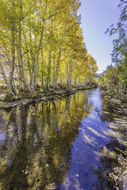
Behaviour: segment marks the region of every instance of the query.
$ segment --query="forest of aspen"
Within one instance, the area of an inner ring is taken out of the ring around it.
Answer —
[[[91,190],[127,190],[127,140],[126,136],[127,132],[127,0],[118,0],[119,16],[119,20],[104,30],[104,32],[111,40],[113,36],[113,49],[111,53],[111,61],[103,73],[98,73],[98,63],[87,48],[84,28],[81,27],[82,21],[80,13],[79,15],[82,0],[0,0],[0,190],[54,190],[58,189],[63,190]],[[97,48],[93,42],[93,47]]]
[[[96,83],[102,87],[111,91],[120,97],[123,93],[123,98],[125,99],[127,88],[127,34],[126,30],[127,24],[127,4],[125,0],[120,0],[119,5],[120,13],[120,18],[116,26],[113,25],[107,29],[107,33],[110,35],[117,33],[118,38],[112,42],[114,47],[112,54],[112,60],[115,65],[108,67],[104,75],[96,81],[92,79],[96,76],[97,68],[97,64],[95,59],[88,52],[85,43],[81,26],[81,16],[77,13],[81,4],[80,0],[51,0],[53,1],[45,0],[0,0],[0,84],[6,87],[9,96],[15,98],[20,94],[26,94],[33,97],[37,91],[41,93],[57,88],[65,88],[69,90],[82,86],[87,88],[92,83]]]
[[[0,57],[1,83],[5,83],[8,90],[8,93],[14,97],[18,94],[22,92],[26,94],[32,94],[37,90],[41,92],[58,87],[66,87],[69,91],[72,87],[84,86],[91,81],[97,70],[96,60],[92,56],[88,54],[84,41],[82,30],[80,26],[80,16],[78,16],[77,12],[80,6],[80,0],[51,0],[53,1],[45,0],[0,0],[0,51],[1,55]]]

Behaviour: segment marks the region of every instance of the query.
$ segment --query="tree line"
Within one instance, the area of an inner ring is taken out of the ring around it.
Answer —
[[[112,25],[107,31],[110,35],[117,34],[118,38],[113,41],[112,61],[114,63],[115,63],[113,67],[112,65],[108,67],[104,76],[100,77],[99,82],[101,86],[106,87],[109,91],[111,93],[124,100],[126,100],[127,90],[127,1],[125,0],[120,0],[118,7],[119,7],[120,11],[120,17],[118,22],[116,25]]]
[[[97,70],[96,60],[90,55],[88,53],[85,45],[81,27],[80,26],[81,18],[77,12],[81,4],[79,0],[51,0],[53,1],[45,0],[0,0],[0,46],[7,63],[7,67],[9,68],[9,77],[6,73],[6,65],[4,62],[0,62],[0,68],[7,87],[12,95],[15,96],[19,91],[30,92],[34,92],[37,88],[41,89],[53,87],[54,89],[57,85],[66,86],[69,90],[72,86],[78,86],[79,84],[83,84],[92,79]]]

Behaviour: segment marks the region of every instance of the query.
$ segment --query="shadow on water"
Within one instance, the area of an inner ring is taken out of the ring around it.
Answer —
[[[101,93],[99,89],[94,90],[96,91],[89,91],[87,110],[91,109],[91,111],[89,115],[81,121],[81,124],[79,128],[79,133],[75,140],[72,144],[71,155],[71,159],[69,169],[67,173],[65,178],[65,182],[62,184],[60,189],[62,190],[67,189],[72,190],[76,189],[87,190],[99,189],[98,190],[102,189],[102,185],[99,181],[98,177],[97,172],[96,172],[98,168],[103,168],[103,164],[99,161],[101,156],[100,154],[102,146],[104,146],[108,144],[112,139],[108,134],[108,123],[101,120],[102,112],[102,108]]]
[[[14,109],[8,112],[2,111],[0,114],[0,190],[49,190],[53,189],[68,190],[94,190],[96,189],[101,190],[105,184],[107,189],[111,189],[106,182],[106,178],[102,178],[105,167],[106,160],[102,159],[109,157],[111,146],[107,147],[113,140],[108,134],[108,122],[102,120],[102,108],[101,93],[99,89],[87,92],[82,91],[65,99],[56,101],[36,104],[27,106],[21,109],[20,108]],[[104,179],[106,183],[103,183]]]

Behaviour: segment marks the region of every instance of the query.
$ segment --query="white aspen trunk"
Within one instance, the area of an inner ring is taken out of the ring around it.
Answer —
[[[5,72],[1,63],[0,64],[0,68],[2,72],[3,78],[4,79],[7,86],[10,92],[14,97],[15,95],[12,90],[11,86],[8,80]]]
[[[22,0],[20,0],[20,13],[19,28],[19,37],[18,52],[19,58],[21,69],[22,74],[21,72],[22,76],[20,76],[24,79],[23,80],[25,91],[28,89],[27,84],[26,78],[25,75],[23,62],[22,55],[22,23],[21,25],[22,19]]]
[[[32,74],[30,66],[30,62],[29,51],[28,49],[27,42],[26,38],[25,33],[23,33],[25,42],[26,49],[27,55],[28,66],[29,72],[30,81],[29,82],[29,87],[30,87],[32,79]]]
[[[14,82],[13,80],[14,76],[15,64],[15,28],[13,23],[12,30],[12,42],[11,46],[12,50],[12,59],[10,71],[10,77],[9,75],[10,80],[10,84],[13,90],[14,90],[14,84],[13,86]]]
[[[67,83],[67,87],[70,91],[71,90],[72,76],[72,71],[74,63],[71,63],[71,61],[68,65],[68,78],[67,76],[68,79]]]
[[[56,87],[58,80],[59,74],[60,60],[62,52],[63,42],[66,32],[67,24],[69,22],[66,22],[64,30],[62,37],[61,45],[60,48],[57,61],[56,72],[56,77],[54,87]]]
[[[40,38],[38,49],[37,57],[34,69],[33,77],[31,85],[32,91],[34,91],[34,89],[36,78],[38,66],[40,53],[41,48],[43,39],[43,35],[45,27],[45,20],[42,19],[42,22],[44,22],[43,25]],[[45,2],[46,7],[45,5],[45,12],[47,10],[47,6],[48,0]]]
[[[72,76],[72,66],[70,62],[69,67],[69,79],[68,84],[69,90],[71,90],[71,86]]]
[[[44,27],[44,25],[41,32],[41,35],[38,48],[38,52],[35,66],[34,71],[32,83],[31,89],[32,87],[32,92],[34,89],[35,83],[37,72],[38,65],[39,61],[40,52],[43,39]]]

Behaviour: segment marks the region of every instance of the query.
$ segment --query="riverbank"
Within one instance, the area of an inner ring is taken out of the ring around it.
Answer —
[[[116,139],[115,143],[121,147],[117,147],[117,145],[113,151],[116,153],[117,157],[114,164],[113,165],[112,169],[110,171],[107,176],[108,176],[109,181],[114,184],[114,188],[117,189],[122,190],[126,190],[127,188],[127,103],[121,101],[120,99],[113,98],[107,92],[103,94],[104,103],[105,101],[106,103],[105,104],[104,111],[103,109],[105,116],[106,114],[108,118],[110,118],[109,124],[110,132],[110,136],[114,137]]]
[[[18,106],[23,107],[28,104],[35,103],[33,102],[46,101],[60,99],[73,94],[80,90],[86,90],[91,89],[96,87],[94,86],[90,86],[92,87],[81,87],[73,88],[70,90],[69,90],[65,88],[59,88],[47,91],[48,92],[41,93],[39,92],[35,94],[37,95],[32,95],[32,97],[28,96],[26,94],[26,98],[24,94],[24,99],[22,95],[16,99],[8,101],[7,102],[5,98],[4,100],[4,93],[3,95],[1,94],[2,99],[3,97],[3,101],[1,98],[0,104],[0,109],[6,109],[18,107]]]

